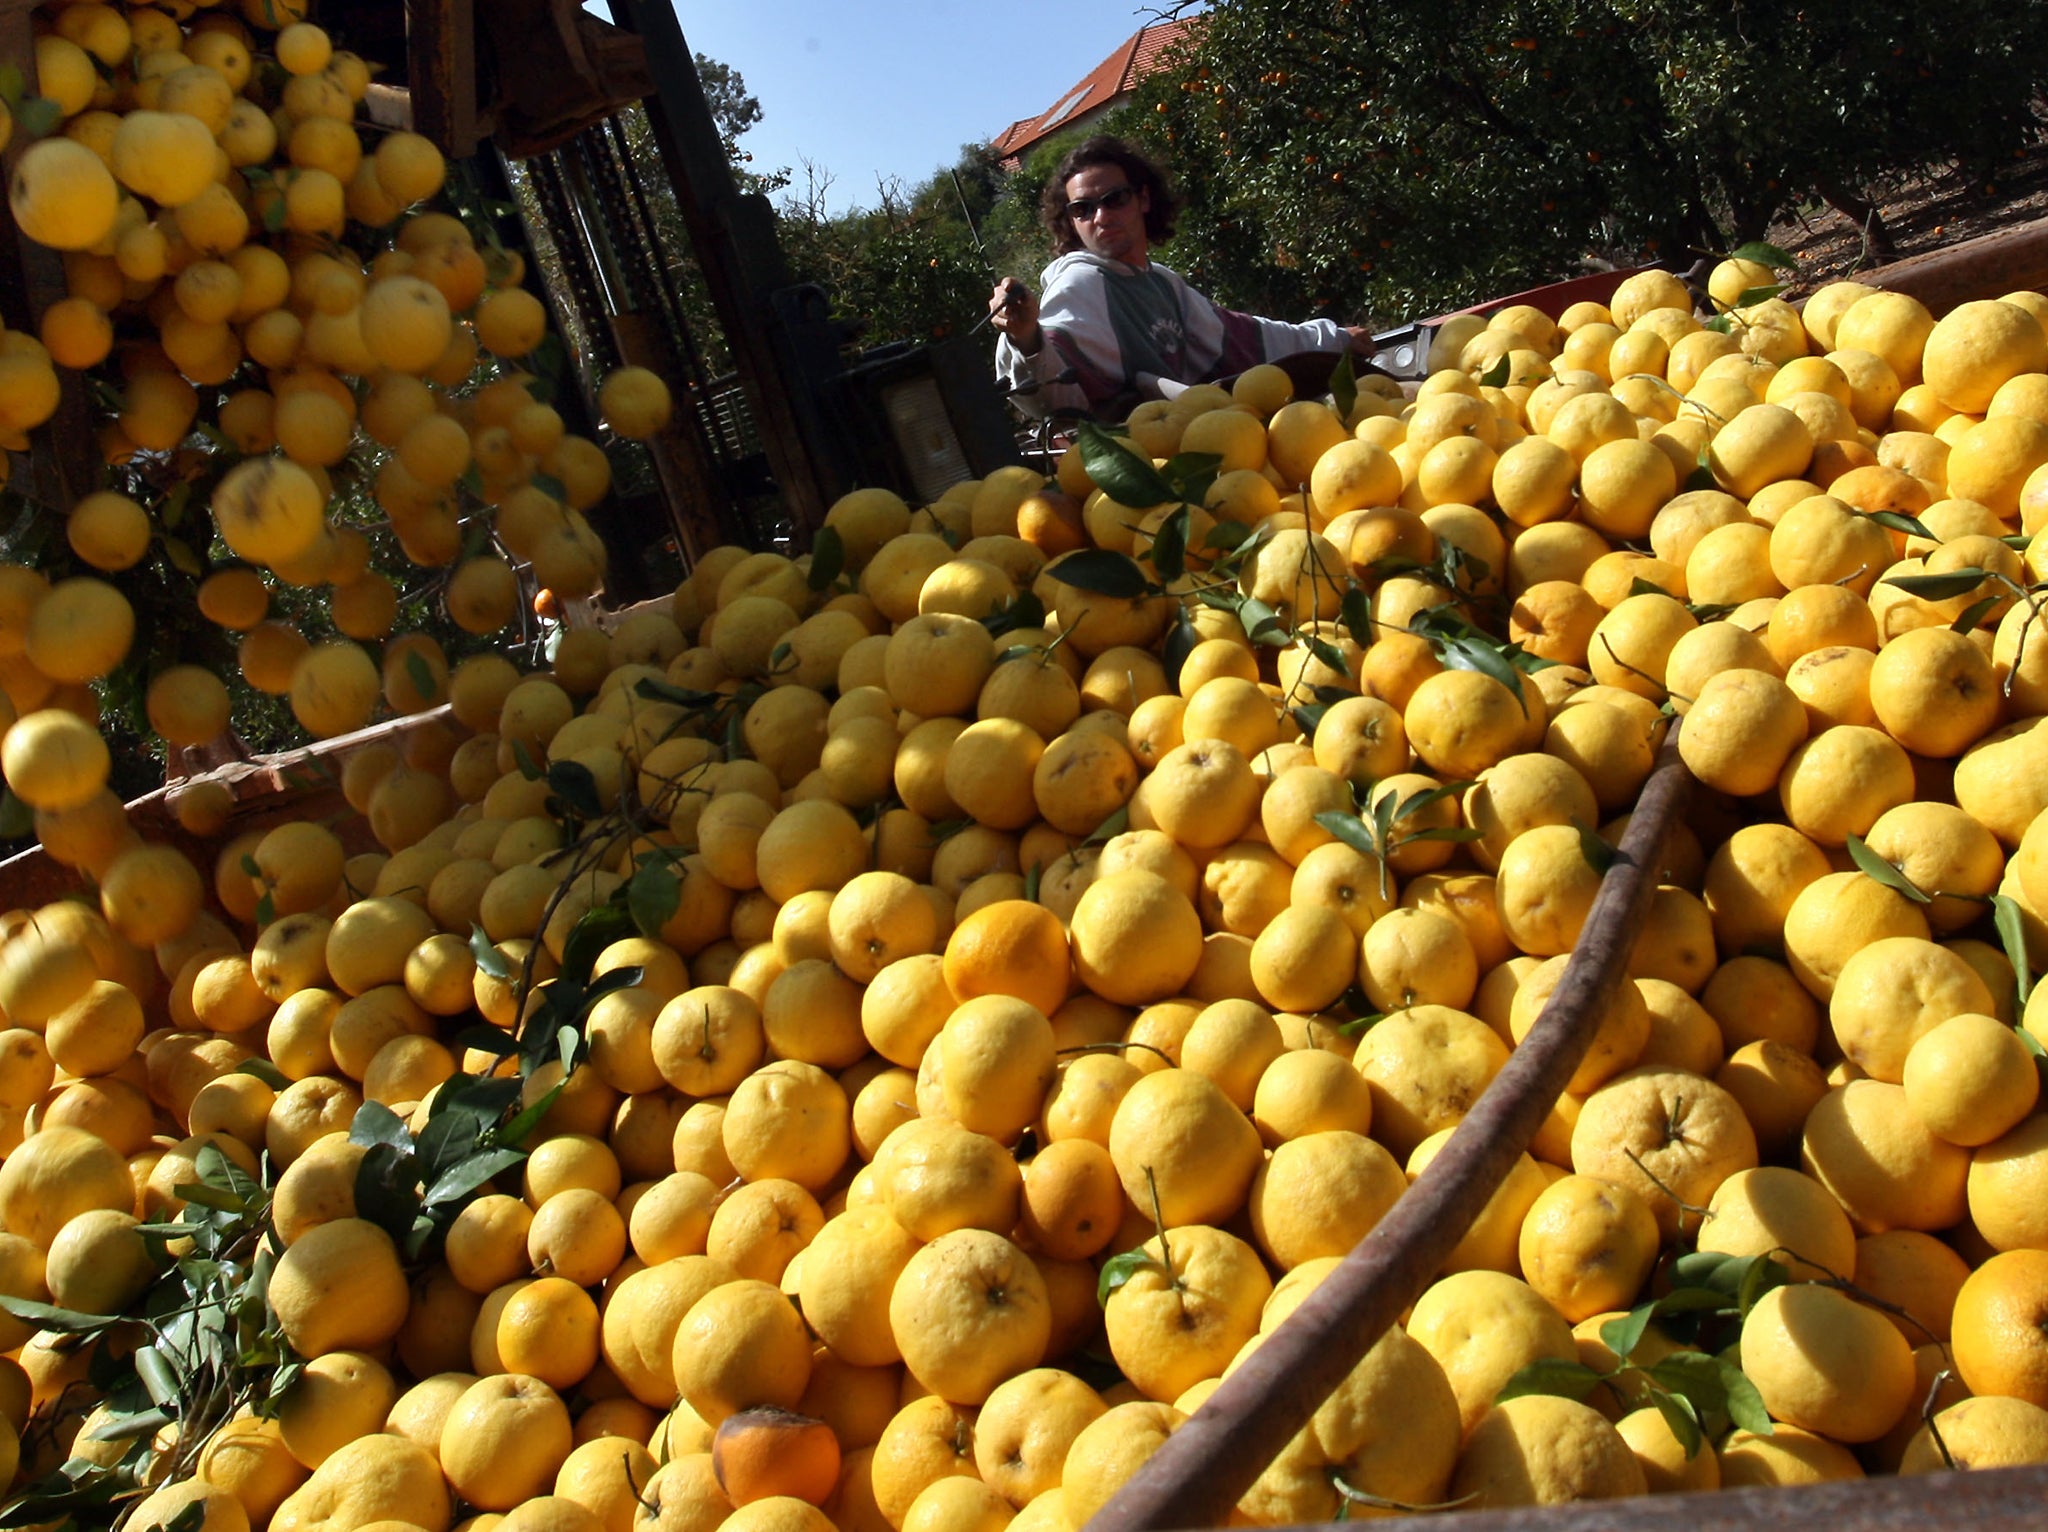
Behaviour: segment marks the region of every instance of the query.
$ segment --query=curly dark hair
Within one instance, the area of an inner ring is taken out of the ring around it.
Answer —
[[[1123,170],[1130,186],[1150,194],[1145,226],[1148,243],[1159,244],[1171,237],[1182,202],[1163,171],[1153,161],[1124,140],[1108,136],[1089,137],[1065,155],[1042,192],[1040,212],[1041,221],[1051,235],[1057,254],[1063,255],[1084,248],[1066,211],[1068,179],[1098,165],[1114,165]]]

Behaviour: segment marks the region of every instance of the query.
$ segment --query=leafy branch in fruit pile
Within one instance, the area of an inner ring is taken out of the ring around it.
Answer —
[[[88,1314],[0,1295],[0,1309],[91,1353],[85,1387],[103,1401],[73,1455],[0,1510],[0,1527],[107,1525],[162,1477],[161,1433],[175,1433],[171,1473],[183,1476],[219,1427],[241,1411],[271,1418],[304,1368],[264,1296],[283,1247],[271,1214],[276,1171],[266,1154],[253,1175],[209,1143],[195,1157],[195,1181],[174,1187],[184,1205],[175,1217],[137,1227],[156,1273],[140,1297],[117,1314]],[[496,1178],[524,1162],[530,1139],[589,1050],[585,1022],[599,999],[642,980],[637,965],[595,971],[604,949],[633,934],[655,936],[679,906],[680,884],[669,853],[644,852],[633,876],[576,919],[562,946],[560,967],[544,980],[536,977],[537,942],[519,967],[479,929],[469,945],[480,972],[511,987],[518,1021],[509,1031],[483,1023],[459,1033],[452,1043],[499,1061],[491,1075],[455,1074],[437,1088],[423,1114],[409,1121],[375,1101],[359,1106],[347,1137],[365,1148],[352,1188],[357,1216],[380,1225],[413,1267],[434,1259],[455,1217]],[[548,809],[569,827],[573,840],[555,858],[569,865],[546,909],[550,919],[581,874],[615,860],[619,846],[668,812],[689,781],[672,784],[655,804],[641,804],[629,775],[617,803],[606,809],[590,771],[574,761],[538,766],[528,757],[520,767],[549,785]],[[670,732],[717,722],[747,698],[690,694],[644,680],[642,697],[695,704]],[[531,1081],[560,1065],[555,1083],[535,1097]],[[251,1060],[243,1069],[283,1085],[270,1065]],[[35,1428],[55,1432],[60,1409]],[[104,1444],[127,1444],[111,1457]]]
[[[1857,870],[1916,905],[1926,906],[1938,898],[1952,898],[1987,906],[2002,950],[2013,970],[2017,997],[2022,1010],[2033,988],[2034,982],[2025,936],[2025,915],[2018,903],[2004,892],[1987,895],[1924,890],[1899,866],[1877,853],[1861,836],[1850,832],[1844,844]],[[2048,1049],[2025,1026],[2015,1023],[2013,1030],[2042,1073],[2044,1084],[2048,1084]]]
[[[163,1476],[157,1449],[164,1433],[175,1433],[170,1475],[187,1476],[213,1432],[242,1409],[271,1417],[303,1369],[264,1298],[271,1270],[283,1251],[270,1218],[271,1177],[254,1177],[209,1143],[194,1158],[197,1181],[174,1188],[184,1204],[175,1217],[135,1226],[156,1274],[138,1298],[119,1314],[96,1315],[1,1295],[0,1309],[57,1337],[56,1349],[89,1354],[84,1388],[101,1402],[77,1437],[80,1450],[0,1510],[0,1527],[109,1525],[123,1507]],[[25,1459],[44,1446],[37,1433],[55,1436],[67,1412],[63,1403],[34,1422],[24,1442]]]
[[[0,1527],[107,1525],[158,1481],[187,1476],[218,1428],[242,1411],[273,1418],[304,1369],[266,1298],[272,1270],[285,1250],[271,1216],[276,1177],[267,1153],[253,1175],[208,1143],[195,1156],[196,1181],[173,1188],[183,1204],[176,1217],[137,1226],[156,1275],[138,1298],[117,1314],[88,1314],[0,1294],[0,1309],[61,1338],[60,1349],[90,1348],[86,1387],[102,1402],[79,1437],[81,1449],[127,1443],[111,1460],[105,1450],[80,1450],[0,1510]],[[599,998],[641,981],[642,969],[628,965],[594,976],[597,955],[634,928],[632,911],[624,898],[584,913],[565,944],[562,965],[513,1035],[484,1025],[456,1041],[517,1063],[516,1073],[482,1076],[457,1073],[437,1088],[422,1120],[411,1123],[380,1103],[364,1102],[356,1111],[347,1139],[366,1148],[352,1184],[356,1215],[381,1226],[413,1267],[435,1258],[453,1220],[492,1180],[524,1162],[531,1138],[589,1048],[582,1024]],[[519,980],[508,960],[479,934],[471,946],[480,967],[499,980]],[[563,1078],[524,1106],[528,1079],[558,1059]],[[30,1431],[56,1432],[65,1411],[59,1407]],[[284,1084],[269,1065],[253,1060],[242,1069]],[[177,1442],[168,1466],[157,1453],[166,1433]]]
[[[1604,1371],[1581,1361],[1545,1357],[1517,1370],[1495,1397],[1496,1404],[1527,1394],[1556,1394],[1582,1401],[1604,1386],[1629,1406],[1654,1405],[1690,1459],[1706,1441],[1735,1428],[1770,1436],[1774,1427],[1760,1395],[1741,1369],[1734,1349],[1741,1322],[1764,1293],[1791,1280],[1785,1266],[1768,1255],[1741,1257],[1695,1250],[1678,1256],[1669,1264],[1670,1291],[1600,1326],[1599,1338],[1616,1359],[1613,1367]],[[1661,1342],[1644,1349],[1654,1322]]]
[[[1352,661],[1315,623],[1297,624],[1276,607],[1247,593],[1240,576],[1268,538],[1232,520],[1216,521],[1197,550],[1188,549],[1194,511],[1213,482],[1220,459],[1214,454],[1184,453],[1156,466],[1110,432],[1092,424],[1081,427],[1077,443],[1091,479],[1110,499],[1127,508],[1173,507],[1155,529],[1143,559],[1100,547],[1069,553],[1045,567],[1048,577],[1085,591],[1121,600],[1172,599],[1181,610],[1161,649],[1169,684],[1177,684],[1180,667],[1202,636],[1190,609],[1193,602],[1232,614],[1256,647],[1299,647],[1333,673],[1351,674]],[[1489,633],[1464,610],[1490,575],[1488,564],[1447,538],[1429,563],[1390,557],[1371,566],[1375,575],[1417,574],[1457,597],[1425,609],[1399,630],[1423,639],[1445,668],[1477,671],[1505,685],[1527,711],[1523,678],[1553,663]],[[1459,781],[1406,795],[1360,793],[1354,814],[1324,811],[1315,822],[1376,863],[1383,897],[1392,899],[1389,859],[1412,842],[1474,840],[1478,831],[1415,822],[1430,806],[1471,786]],[[1372,618],[1367,590],[1348,580],[1339,600],[1336,626],[1362,651],[1384,626]],[[1305,736],[1312,735],[1324,712],[1356,691],[1310,683],[1306,699],[1288,699],[1289,711]],[[1332,384],[1346,406],[1356,397],[1348,360],[1340,363]],[[1312,584],[1328,577],[1311,549],[1300,572]]]

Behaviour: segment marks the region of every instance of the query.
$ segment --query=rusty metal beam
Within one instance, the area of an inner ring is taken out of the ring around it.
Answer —
[[[2048,219],[2038,219],[1852,275],[1851,280],[1918,298],[1937,318],[1963,302],[2021,290],[2048,291]]]
[[[26,469],[11,487],[61,514],[97,486],[101,459],[88,411],[83,378],[70,368],[59,368],[60,400],[55,416],[32,434]],[[12,216],[0,222],[0,319],[33,335],[47,307],[66,296],[67,285],[60,255],[23,237]],[[0,0],[0,62],[12,64],[27,83],[36,79],[31,0]],[[15,131],[0,164],[0,186],[10,181],[16,163],[32,141],[25,132]]]
[[[1749,1532],[1768,1527],[1820,1528],[1830,1532],[1915,1532],[1931,1526],[1967,1527],[1972,1532],[2036,1532],[2048,1502],[2048,1467],[2029,1467],[1854,1480],[1788,1487],[1753,1487],[1532,1508],[1433,1515],[1424,1524],[1433,1532],[1668,1532],[1680,1526],[1687,1532]]]
[[[739,192],[726,162],[685,38],[671,5],[610,2],[613,21],[643,37],[660,92],[647,102],[649,122],[676,189],[682,215],[763,441],[771,471],[793,522],[805,530],[821,524],[834,492],[814,405],[785,364],[768,296],[791,283],[777,239],[774,216],[765,195]]]
[[[718,511],[727,499],[714,464],[694,422],[686,416],[686,408],[679,408],[668,426],[648,443],[675,533],[682,547],[685,564],[691,568],[704,553],[727,540]],[[611,317],[610,330],[626,363],[648,367],[668,378],[676,375],[672,352],[643,314],[618,314]]]
[[[408,82],[412,99],[413,129],[432,140],[449,158],[466,159],[474,155],[490,128],[480,121],[476,69],[477,40],[472,0],[407,0],[409,39]]]

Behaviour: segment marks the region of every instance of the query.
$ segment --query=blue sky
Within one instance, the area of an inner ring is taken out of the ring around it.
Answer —
[[[950,0],[674,0],[688,46],[737,68],[763,108],[763,120],[741,140],[759,170],[790,166],[800,187],[807,159],[832,178],[825,204],[832,213],[878,204],[877,180],[900,179],[906,190],[955,160],[962,143],[986,141],[1015,120],[1041,112],[1154,16],[1155,8],[1124,0],[1038,0],[1006,5]]]

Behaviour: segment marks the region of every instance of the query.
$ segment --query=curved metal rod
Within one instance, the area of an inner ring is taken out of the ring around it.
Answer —
[[[1592,1040],[1600,1012],[1626,978],[1626,959],[1647,917],[1667,834],[1689,797],[1691,777],[1677,756],[1675,726],[1643,791],[1555,994],[1536,1025],[1421,1177],[1330,1275],[1088,1523],[1086,1532],[1146,1532],[1223,1526],[1243,1493],[1399,1315],[1423,1292],[1541,1125]]]

